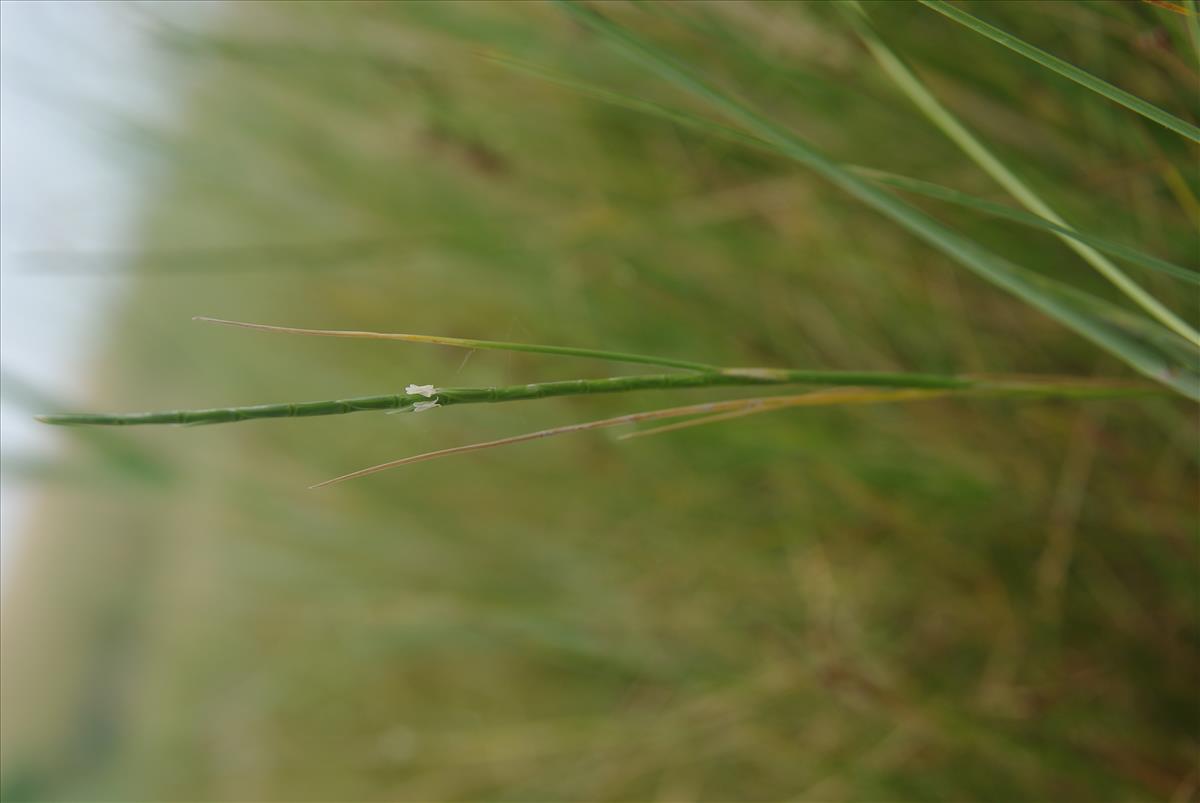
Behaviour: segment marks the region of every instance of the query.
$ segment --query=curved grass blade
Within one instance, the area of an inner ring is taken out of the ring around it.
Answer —
[[[843,8],[854,9],[846,15],[853,27],[887,75],[933,123],[977,164],[1031,212],[1061,227],[1071,229],[1066,221],[982,143],[955,115],[938,100],[902,58],[887,46],[871,25],[860,3],[853,1]],[[1064,234],[1055,235],[1118,289],[1160,322],[1200,349],[1200,334],[1131,279],[1119,268],[1092,247]]]
[[[1200,67],[1200,4],[1195,0],[1190,0],[1190,14],[1187,15],[1187,25],[1189,36],[1193,49],[1193,54]]]
[[[1164,273],[1182,281],[1200,285],[1200,273],[1145,253],[1129,246],[1058,224],[1039,216],[1026,213],[930,182],[857,165],[844,165],[850,170],[867,179],[926,196],[1076,240],[1145,268]],[[530,74],[605,102],[653,116],[762,151],[778,154],[767,142],[735,128],[701,116],[585,83],[503,55],[487,53],[482,56],[498,64]]]
[[[268,332],[344,338],[389,340],[440,345],[470,349],[541,353],[589,358],[617,362],[665,366],[705,372],[720,370],[714,366],[694,362],[661,357],[602,350],[447,337],[409,334],[343,330],[330,330],[277,326],[228,320],[196,315],[192,320]]]
[[[1128,315],[1116,306],[1007,261],[948,228],[911,205],[878,188],[818,152],[793,132],[708,84],[691,69],[592,10],[569,0],[557,0],[575,19],[616,44],[665,79],[709,102],[726,116],[792,159],[796,160],[975,272],[1113,353],[1137,371],[1168,386],[1190,399],[1200,401],[1200,367],[1195,350],[1188,342],[1161,327]]]
[[[1163,9],[1167,11],[1185,16],[1188,16],[1193,13],[1186,6],[1167,0],[1142,0],[1143,2]]]
[[[628,414],[606,419],[557,427],[505,438],[439,450],[390,461],[346,474],[309,486],[315,489],[380,472],[392,468],[447,456],[519,443],[559,435],[596,429],[647,420],[707,413],[735,407],[740,403],[744,405],[745,399],[731,402],[712,402],[665,410]]]
[[[817,391],[799,396],[786,396],[752,400],[758,403],[741,408],[705,415],[688,420],[623,434],[616,439],[621,441],[667,433],[673,431],[730,420],[792,407],[837,404],[843,405],[930,399],[944,396],[951,392],[943,390],[871,390],[859,388],[849,388],[827,391]]]
[[[382,463],[333,478],[309,487],[314,489],[373,474],[397,467],[453,455],[510,445],[554,436],[642,422],[701,415],[706,417],[733,414],[742,415],[797,406],[831,405],[875,401],[893,401],[928,398],[946,391],[919,391],[905,390],[864,395],[860,388],[845,388],[788,396],[754,398],[703,403],[622,415],[605,419],[557,427],[505,438],[434,451]]]
[[[1145,253],[1129,246],[1058,224],[1039,216],[1026,213],[930,182],[857,165],[844,165],[850,170],[867,179],[926,196],[1076,240],[1145,268],[1163,273],[1183,281],[1200,285],[1200,273]],[[762,151],[777,153],[767,142],[735,128],[701,116],[584,83],[528,63],[497,54],[487,53],[484,57],[491,61],[538,77],[608,103],[644,113]]]
[[[774,152],[767,143],[738,129],[698,115],[580,81],[570,77],[506,55],[488,52],[479,54],[493,63],[531,75],[616,106],[640,112],[762,150]]]
[[[943,0],[919,0],[923,5],[1051,70],[1136,113],[1195,142],[1200,142],[1200,128],[1177,117],[1138,97],[1109,83],[958,8]]]
[[[1042,217],[996,203],[931,182],[860,166],[847,166],[855,173],[878,183],[973,210],[984,214],[1073,239],[1144,268],[1157,271],[1193,285],[1200,285],[1200,273],[1117,242],[1071,228],[1064,227]]]
[[[859,387],[843,387],[792,395],[741,399],[703,403],[621,415],[599,420],[551,428],[495,440],[438,450],[389,461],[352,472],[309,486],[315,489],[414,463],[556,436],[622,425],[677,418],[700,417],[675,424],[622,436],[622,440],[708,423],[789,408],[927,400],[944,397],[957,392],[950,389],[900,389],[876,390]],[[980,385],[962,392],[971,395],[1013,396],[1021,397],[1035,387],[1019,382],[1001,382]],[[1097,391],[1086,383],[1069,391],[1086,396]]]

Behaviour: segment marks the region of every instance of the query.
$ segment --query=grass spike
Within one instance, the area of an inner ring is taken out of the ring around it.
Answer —
[[[374,411],[402,411],[482,403],[497,403],[579,395],[607,394],[645,390],[675,390],[696,388],[805,385],[839,387],[854,386],[971,392],[995,395],[1040,398],[1116,398],[1160,395],[1166,391],[1156,386],[1138,383],[1100,382],[1058,377],[980,377],[903,373],[834,371],[757,368],[730,368],[702,373],[639,375],[533,383],[494,387],[435,388],[431,396],[421,387],[415,392],[314,401],[216,408],[127,413],[67,413],[36,416],[43,423],[63,426],[206,425],[254,420],[335,415]]]

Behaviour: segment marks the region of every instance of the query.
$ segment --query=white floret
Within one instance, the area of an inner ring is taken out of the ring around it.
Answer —
[[[428,398],[432,398],[438,390],[432,385],[421,385],[409,384],[405,389],[405,393],[409,395],[420,395]]]

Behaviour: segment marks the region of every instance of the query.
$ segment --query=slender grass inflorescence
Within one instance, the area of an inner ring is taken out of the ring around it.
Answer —
[[[850,386],[955,390],[1046,398],[1111,398],[1162,394],[1156,387],[1143,384],[1107,384],[1070,379],[1026,380],[992,379],[908,373],[827,371],[756,368],[730,368],[707,373],[640,375],[558,381],[491,387],[438,388],[434,401],[422,394],[389,394],[329,400],[214,408],[125,413],[72,413],[40,415],[37,420],[52,425],[194,425],[228,423],[261,419],[323,416],[375,411],[426,409],[471,404],[512,402],[568,396],[619,393],[646,390],[673,390],[713,387],[812,385],[841,387]]]
[[[607,378],[568,380],[494,387],[437,388],[436,397],[439,406],[520,401],[566,396],[629,392],[641,390],[672,390],[724,386],[794,385],[799,384],[838,386],[850,385],[884,387],[966,389],[980,386],[978,381],[966,378],[932,375],[873,372],[799,371],[772,369],[726,369],[711,372],[623,376]],[[194,409],[118,414],[81,413],[39,416],[39,421],[59,425],[108,425],[121,426],[163,424],[190,425],[226,423],[259,419],[337,415],[368,411],[405,410],[431,401],[422,393],[401,393],[328,400],[206,409]],[[1047,393],[1054,395],[1048,386]]]
[[[101,413],[70,413],[39,416],[41,422],[58,425],[100,425],[123,426],[163,424],[190,425],[225,423],[270,418],[292,418],[393,410],[423,410],[467,404],[509,402],[577,395],[603,394],[650,390],[671,390],[726,386],[797,385],[877,387],[983,392],[1004,395],[1027,395],[1051,398],[1106,397],[1155,394],[1156,388],[1140,384],[1097,382],[1068,378],[987,378],[899,372],[833,371],[752,367],[717,367],[644,355],[540,345],[431,336],[356,331],[308,329],[197,318],[235,326],[271,332],[322,336],[401,340],[471,349],[475,348],[596,357],[615,361],[685,365],[693,369],[688,373],[640,375],[558,381],[491,387],[438,388],[431,385],[408,385],[404,393],[327,400],[216,408],[111,414]]]

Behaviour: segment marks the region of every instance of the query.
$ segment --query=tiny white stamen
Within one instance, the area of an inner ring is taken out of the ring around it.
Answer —
[[[421,395],[427,398],[432,398],[438,390],[432,385],[420,385],[410,384],[405,388],[405,393],[411,395]]]
[[[440,406],[439,402],[435,399],[431,401],[418,402],[413,405],[412,410],[415,414],[421,412]]]

